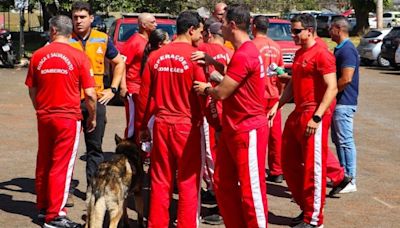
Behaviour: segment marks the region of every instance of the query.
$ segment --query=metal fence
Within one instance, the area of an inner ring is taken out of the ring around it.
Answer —
[[[17,32],[20,31],[20,16],[19,12],[12,9],[7,11],[0,12],[0,28],[3,28],[13,32]],[[41,11],[36,10],[31,13],[26,10],[25,9],[24,16],[24,30],[25,32],[32,31],[42,32],[43,31],[43,27]]]

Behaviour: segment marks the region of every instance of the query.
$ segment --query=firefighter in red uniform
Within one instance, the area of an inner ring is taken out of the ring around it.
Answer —
[[[50,44],[36,51],[32,57],[25,84],[29,87],[29,94],[37,114],[39,146],[37,158],[35,186],[37,197],[37,207],[40,211],[38,218],[42,220],[45,216],[44,227],[55,227],[76,228],[81,226],[67,218],[65,206],[68,196],[68,192],[78,148],[82,116],[80,108],[80,93],[82,88],[84,92],[85,102],[88,109],[88,117],[85,128],[91,133],[96,127],[96,100],[95,85],[89,60],[84,53],[69,46],[68,41],[72,31],[72,24],[71,19],[65,16],[56,16],[50,19]]]
[[[205,98],[201,99],[192,88],[194,80],[206,81],[203,70],[197,62],[191,61],[191,54],[198,49],[194,48],[202,38],[201,33],[203,29],[202,19],[196,12],[186,11],[180,14],[177,19],[177,36],[174,41],[151,53],[145,66],[142,79],[142,86],[140,90],[139,111],[145,115],[139,118],[142,130],[140,134],[140,139],[148,139],[147,125],[150,115],[154,113],[155,118],[153,132],[153,148],[150,155],[151,163],[151,189],[150,202],[149,227],[168,227],[169,221],[169,207],[172,194],[174,177],[177,170],[177,184],[179,192],[178,211],[178,227],[197,227],[200,207],[199,199],[201,175],[202,175],[201,133],[200,129],[203,119],[201,100],[205,103]],[[154,101],[154,111],[149,109],[152,97]]]
[[[121,50],[121,54],[125,56],[126,70],[126,78],[122,78],[126,83],[127,89],[128,91],[125,102],[126,122],[125,137],[130,138],[134,137],[135,130],[138,128],[138,122],[134,120],[137,115],[138,109],[137,111],[138,96],[141,84],[141,77],[140,73],[141,65],[142,60],[144,51],[149,39],[150,33],[156,29],[157,25],[155,17],[151,14],[147,13],[141,13],[138,18],[138,23],[139,31],[126,41],[123,50]]]
[[[300,228],[309,228],[323,225],[323,209],[325,201],[326,187],[326,165],[328,146],[328,133],[332,114],[329,108],[337,93],[336,72],[335,58],[327,49],[317,44],[314,38],[315,20],[313,16],[308,14],[301,14],[291,20],[292,35],[296,44],[302,46],[296,53],[293,65],[293,74],[279,101],[272,109],[269,116],[271,122],[278,109],[294,97],[295,109],[289,116],[286,122],[282,138],[282,168],[289,189],[295,201],[299,205],[303,215],[303,221],[295,227]]]
[[[208,83],[196,82],[194,87],[199,94],[209,95],[216,99],[222,99],[222,130],[217,149],[214,176],[216,198],[226,227],[267,227],[267,218],[268,214],[265,175],[265,160],[267,141],[267,119],[263,103],[265,87],[265,73],[262,59],[257,48],[247,34],[250,24],[250,13],[246,5],[229,5],[223,18],[222,33],[224,38],[232,42],[236,50],[229,64],[225,75],[220,84],[214,87]]]
[[[267,36],[267,33],[269,25],[269,21],[267,17],[263,16],[257,16],[253,18],[252,27],[252,32],[254,36],[253,42],[259,50],[264,63],[266,75],[265,80],[266,85],[264,98],[266,107],[266,114],[270,111],[273,106],[278,102],[282,91],[283,91],[283,85],[278,77],[282,76],[270,68],[274,65],[283,68],[284,65],[281,48],[278,44]],[[281,183],[283,179],[281,164],[281,139],[282,135],[281,122],[281,111],[278,109],[273,125],[269,128],[268,147],[268,165],[269,171],[267,180],[272,182]]]

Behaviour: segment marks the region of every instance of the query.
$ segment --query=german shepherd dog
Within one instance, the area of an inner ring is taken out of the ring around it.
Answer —
[[[87,213],[86,228],[99,228],[103,227],[103,222],[106,210],[108,211],[110,219],[109,228],[121,227],[117,224],[129,227],[129,221],[127,213],[127,204],[126,200],[129,194],[134,194],[135,204],[136,211],[138,215],[138,221],[139,227],[144,227],[143,218],[142,180],[144,173],[140,152],[134,141],[127,139],[121,139],[116,133],[115,140],[117,145],[116,150],[116,154],[112,157],[111,161],[105,161],[100,164],[96,175],[92,180],[87,190]],[[122,223],[119,224],[120,219]]]

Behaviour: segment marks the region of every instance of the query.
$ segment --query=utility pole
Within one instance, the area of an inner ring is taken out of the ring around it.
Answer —
[[[376,5],[376,13],[377,27],[378,29],[382,29],[383,27],[383,0],[377,0]]]
[[[21,7],[20,10],[20,49],[19,56],[21,60],[24,56],[24,52],[25,52],[24,48],[25,44],[24,37],[24,27],[25,23],[24,14],[24,8]]]
[[[24,57],[24,43],[25,45],[24,36],[24,30],[25,20],[24,15],[25,9],[28,5],[28,0],[15,0],[15,6],[18,10],[19,8],[20,24],[20,42],[19,57],[20,59]]]

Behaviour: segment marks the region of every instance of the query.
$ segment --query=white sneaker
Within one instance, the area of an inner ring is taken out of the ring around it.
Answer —
[[[357,190],[356,184],[350,183],[346,186],[346,187],[339,192],[340,194],[345,193],[349,193],[356,192]]]

